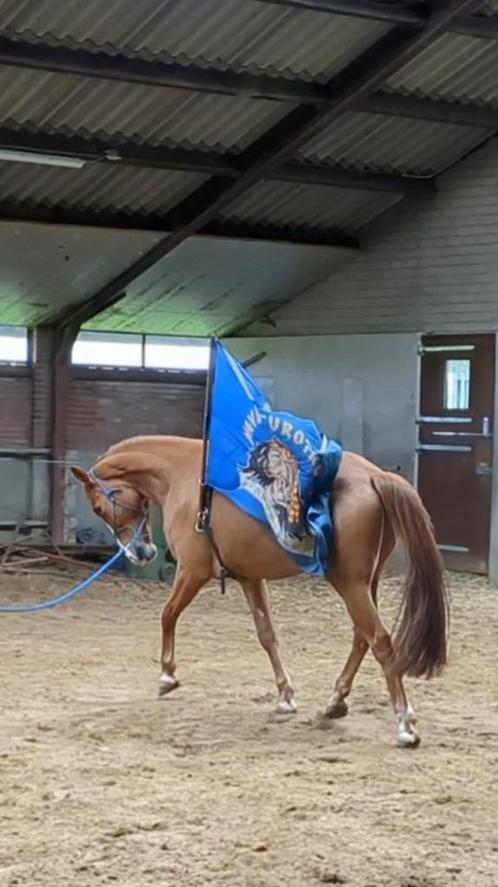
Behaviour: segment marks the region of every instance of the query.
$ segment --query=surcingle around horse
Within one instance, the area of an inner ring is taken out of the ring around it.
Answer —
[[[401,477],[382,470],[359,455],[345,451],[332,491],[336,534],[327,578],[343,599],[354,624],[353,646],[324,713],[331,718],[344,717],[348,711],[347,699],[364,656],[369,647],[384,672],[397,723],[397,743],[411,748],[419,743],[414,714],[406,696],[402,679],[404,675],[431,678],[446,664],[448,606],[442,563],[428,515],[415,489]],[[202,440],[163,436],[144,436],[125,440],[109,449],[90,472],[75,466],[72,473],[83,483],[94,512],[106,522],[132,562],[144,563],[156,556],[149,523],[149,506],[160,505],[163,514],[165,538],[177,562],[173,591],[162,612],[162,636],[160,696],[172,692],[178,685],[175,658],[175,631],[177,619],[203,586],[218,574],[219,566],[208,537],[196,531],[202,452]],[[278,712],[296,711],[293,687],[279,650],[266,582],[295,576],[300,571],[266,527],[236,507],[228,499],[215,493],[212,502],[212,529],[220,557],[242,587],[252,613],[260,643],[267,653],[274,671],[279,694]],[[377,611],[377,594],[380,574],[398,539],[404,544],[410,565],[393,640]]]

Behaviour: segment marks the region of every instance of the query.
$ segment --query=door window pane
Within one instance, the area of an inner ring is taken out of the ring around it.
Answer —
[[[444,408],[448,410],[465,410],[469,409],[470,401],[470,367],[471,363],[469,359],[448,359],[445,363],[444,398]]]

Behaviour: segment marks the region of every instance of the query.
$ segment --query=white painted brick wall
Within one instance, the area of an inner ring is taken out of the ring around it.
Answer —
[[[498,329],[498,139],[495,138],[440,178],[436,197],[406,199],[363,231],[363,248],[323,282],[307,290],[274,315],[277,325],[276,329],[263,325],[253,325],[246,334],[272,336],[382,332],[482,332]]]

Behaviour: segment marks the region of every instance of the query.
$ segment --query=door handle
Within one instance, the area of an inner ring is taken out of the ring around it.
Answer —
[[[486,463],[481,462],[476,465],[476,474],[482,476],[492,476],[492,467]]]

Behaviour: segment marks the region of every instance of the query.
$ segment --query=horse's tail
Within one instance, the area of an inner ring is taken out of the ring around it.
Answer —
[[[406,481],[397,475],[386,472],[372,478],[372,484],[382,503],[386,517],[397,539],[403,542],[409,561],[409,569],[395,631],[394,646],[397,666],[401,672],[412,676],[429,678],[441,671],[447,660],[447,632],[449,617],[449,605],[442,560],[436,543],[431,520],[416,490]]]

